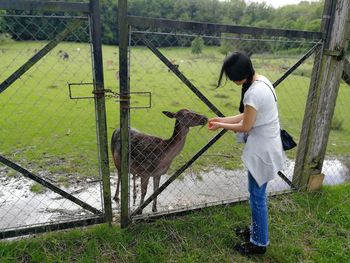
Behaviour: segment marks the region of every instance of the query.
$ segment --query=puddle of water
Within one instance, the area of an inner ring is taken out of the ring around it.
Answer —
[[[0,229],[17,228],[21,226],[24,226],[55,222],[65,221],[78,218],[85,217],[92,214],[72,202],[49,190],[44,193],[38,194],[31,192],[30,187],[35,182],[22,176],[8,177],[0,171],[0,182],[1,186],[0,193]],[[101,202],[97,201],[101,199],[99,183],[89,185],[89,187],[83,186],[76,186],[62,189],[68,192],[77,192],[77,189],[82,190],[73,195],[98,209],[101,209]]]
[[[158,211],[166,211],[174,209],[190,207],[207,204],[240,199],[248,196],[247,183],[247,174],[245,170],[225,170],[220,168],[216,168],[208,172],[203,172],[197,175],[186,174],[182,180],[176,180],[158,196]],[[349,169],[343,163],[338,160],[327,160],[324,162],[323,171],[325,175],[324,185],[333,185],[342,183],[350,180]],[[268,184],[268,192],[273,193],[288,190],[290,190],[289,185],[278,176]],[[287,178],[292,179],[294,168],[294,161],[287,160],[286,169],[283,171]],[[161,185],[170,177],[166,175],[161,177]],[[139,197],[141,192],[138,190],[137,195],[136,206],[140,203]],[[144,210],[145,213],[151,212],[151,203]],[[154,188],[151,179],[148,187],[148,191]],[[130,210],[137,209],[133,205]],[[138,186],[141,183],[137,181]]]
[[[41,194],[36,194],[28,190],[34,182],[21,176],[15,177],[8,177],[2,168],[0,171],[0,229],[16,228],[36,224],[46,224],[50,222],[55,223],[88,216],[92,214],[49,190]],[[210,171],[194,175],[190,173],[185,174],[181,179],[176,180],[163,191],[158,197],[158,211],[164,211],[226,201],[234,200],[248,196],[247,187],[247,180],[246,171],[242,170],[235,170],[231,171],[218,168],[214,168]],[[92,182],[63,189],[101,211],[101,194],[99,182]],[[350,180],[349,170],[340,160],[326,160],[322,171],[326,174],[324,184],[329,185],[339,184]],[[268,192],[276,192],[290,189],[289,187],[278,175],[276,179],[269,183],[268,188]],[[287,177],[291,180],[293,172],[294,166],[294,161],[288,161],[287,168],[284,172]],[[137,193],[136,206],[132,206],[130,210],[134,210],[140,202],[140,180],[137,178]],[[112,197],[114,194],[116,183],[115,173],[111,174],[111,185]],[[147,197],[152,193],[153,188],[152,179],[150,179]],[[169,178],[168,174],[161,177],[161,185]],[[144,209],[144,213],[151,213],[151,204]],[[119,212],[119,208],[113,200],[113,208],[115,212]],[[129,189],[132,197],[132,188]],[[132,205],[132,198],[130,202]]]

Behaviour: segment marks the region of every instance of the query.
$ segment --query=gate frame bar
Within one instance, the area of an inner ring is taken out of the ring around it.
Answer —
[[[127,22],[130,26],[151,27],[168,29],[175,30],[184,30],[201,33],[229,33],[242,35],[263,36],[270,36],[292,38],[302,38],[312,40],[318,40],[322,39],[322,33],[314,31],[289,30],[283,29],[276,29],[255,27],[245,26],[241,26],[221,24],[186,21],[180,21],[167,19],[136,16],[129,15],[127,18]]]
[[[69,2],[51,1],[39,1],[13,0],[0,0],[0,9],[10,10],[31,11],[35,10],[36,11],[44,11],[67,12],[73,12],[90,13],[91,9],[90,8],[90,3]]]

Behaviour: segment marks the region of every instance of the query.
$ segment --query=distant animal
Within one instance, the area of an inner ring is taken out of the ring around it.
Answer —
[[[64,60],[68,60],[69,59],[69,55],[66,51],[60,50],[59,50],[58,54],[60,58],[62,58]]]
[[[63,52],[63,55],[62,56],[63,60],[68,60],[69,58],[69,54],[67,52]]]
[[[153,177],[154,192],[159,188],[161,176],[167,172],[173,160],[182,151],[190,127],[198,126],[202,126],[206,124],[208,120],[206,116],[194,112],[186,109],[182,109],[174,113],[167,111],[163,111],[163,114],[170,118],[176,118],[173,134],[169,139],[163,139],[150,135],[145,134],[132,129],[130,132],[130,173],[141,178],[141,204],[143,203],[147,192],[147,188],[150,177]],[[113,134],[111,140],[111,149],[114,163],[117,169],[117,186],[114,199],[118,205],[119,202],[119,196],[120,174],[121,165],[120,160],[120,129],[116,129]],[[153,201],[152,211],[157,212],[157,201],[156,197]],[[136,192],[134,187],[134,205],[136,198]]]
[[[112,69],[113,67],[114,62],[113,61],[112,59],[109,59],[106,61],[107,69]]]
[[[179,69],[179,64],[176,64],[176,60],[172,60],[169,62],[171,62],[173,66],[177,69]],[[169,68],[168,71],[169,72],[172,70]]]

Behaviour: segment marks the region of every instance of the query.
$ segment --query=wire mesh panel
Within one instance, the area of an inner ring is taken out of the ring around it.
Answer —
[[[256,72],[267,77],[273,83],[318,43],[310,41],[279,38],[269,38],[259,39],[226,34],[218,35],[195,35],[179,33],[132,31],[130,39],[130,82],[131,92],[140,91],[152,92],[152,108],[145,110],[131,110],[131,128],[138,131],[131,131],[131,171],[143,168],[144,172],[130,179],[130,192],[136,191],[134,200],[131,200],[132,210],[139,205],[140,198],[147,188],[146,198],[156,190],[158,182],[156,177],[160,178],[160,185],[165,182],[190,160],[191,164],[158,196],[156,205],[146,207],[144,212],[169,212],[231,202],[247,198],[247,172],[242,164],[241,157],[243,145],[237,142],[235,133],[227,132],[192,164],[191,160],[217,133],[209,132],[200,120],[203,114],[209,118],[214,117],[219,113],[228,116],[238,114],[238,107],[241,95],[240,88],[228,80],[223,87],[217,88],[217,82],[224,56],[233,51],[243,51],[251,56]],[[281,125],[294,135],[297,141],[300,132],[314,59],[312,55],[279,85],[277,89]],[[273,194],[291,189],[286,182],[278,176],[269,186],[269,192]],[[292,150],[288,154],[288,161],[284,172],[290,180],[292,176],[296,151]],[[133,150],[136,144],[147,144],[147,150],[139,152],[133,156]],[[143,103],[141,99],[131,98],[131,103],[138,105]],[[206,106],[203,97],[209,101]],[[190,114],[182,109],[191,110]]]
[[[1,189],[0,194],[0,231],[35,225],[57,223],[93,217],[102,210],[100,180],[98,170],[94,104],[93,100],[71,100],[67,84],[78,83],[80,85],[70,85],[71,97],[92,96],[93,85],[89,24],[88,17],[78,17],[36,14],[31,16],[24,12],[8,12],[0,17],[3,25],[0,35],[0,52],[1,56],[0,75],[1,90],[0,99],[0,155],[28,171],[20,173],[1,163],[0,168]],[[29,179],[28,172],[36,177],[36,181]],[[44,185],[53,185],[49,190]],[[71,198],[63,197],[67,193]],[[40,178],[45,182],[40,184]]]

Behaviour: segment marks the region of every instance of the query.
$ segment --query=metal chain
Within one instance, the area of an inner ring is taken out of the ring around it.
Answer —
[[[105,96],[105,98],[111,98],[116,99],[120,97],[120,94],[116,92],[111,90],[112,89],[106,89],[104,90]]]

